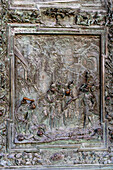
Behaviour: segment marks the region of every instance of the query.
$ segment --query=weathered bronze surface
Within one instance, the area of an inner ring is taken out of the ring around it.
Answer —
[[[88,169],[113,169],[113,117],[112,72],[112,44],[113,40],[112,36],[113,32],[112,24],[112,4],[111,0],[30,0],[0,0],[0,10],[1,14],[0,19],[0,169],[7,169],[23,168],[30,169]]]
[[[17,135],[21,133],[24,135],[26,140],[29,140],[30,135],[30,142],[35,141],[39,143],[61,144],[62,142],[68,144],[73,144],[85,140],[87,143],[87,140],[102,140],[101,134],[97,133],[98,132],[94,133],[96,128],[101,128],[100,119],[100,110],[99,106],[100,100],[100,85],[99,87],[100,80],[99,76],[100,56],[100,40],[99,36],[64,35],[16,35],[15,38],[15,46],[25,57],[28,63],[27,77],[25,80],[24,73],[24,69],[20,60],[16,59],[16,102],[17,104],[15,113],[16,125],[15,130]],[[39,124],[45,126],[45,129],[38,129]],[[24,96],[28,96],[29,98],[24,97]],[[21,101],[22,97],[24,99]],[[35,98],[31,100],[30,98]],[[36,104],[35,107],[34,100]]]

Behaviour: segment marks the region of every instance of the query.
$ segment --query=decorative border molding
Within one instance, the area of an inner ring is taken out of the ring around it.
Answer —
[[[88,7],[90,11],[91,10],[97,10],[97,12],[100,8],[100,11],[102,7],[103,8],[102,10],[104,11],[104,2],[103,4],[100,0],[100,2],[95,4],[93,3],[85,3],[84,5],[84,1],[82,2],[81,0],[81,2],[78,0],[48,0],[44,2],[42,2],[39,0],[34,0],[36,1],[31,0],[30,2],[30,0],[23,2],[25,1],[22,1],[18,2],[20,1],[15,2],[12,0],[10,0],[8,1],[9,9],[15,10],[13,9],[28,10],[36,10],[42,8],[48,7],[55,8],[53,7],[62,8],[78,9],[83,9]]]
[[[10,166],[10,169],[14,169],[12,168],[16,169],[20,169],[19,168],[22,170],[25,170],[23,168],[27,169],[28,170],[34,170],[36,168],[38,170],[44,170],[49,168],[51,170],[55,169],[53,170],[58,170],[60,169],[58,168],[63,169],[67,170],[65,169],[70,170],[79,170],[77,169],[84,170],[90,170],[88,169],[95,170],[100,170],[98,169],[105,170],[112,170],[113,168],[113,164],[109,165],[104,165],[102,164],[98,165],[94,165],[94,166],[93,168],[91,164],[87,165],[89,164],[85,164],[81,165],[78,164],[74,166],[39,166],[41,165],[37,166],[29,166],[31,167],[27,166],[17,166],[19,167],[15,166]],[[8,166],[3,169],[5,169],[9,168]]]
[[[112,9],[113,7],[111,3],[110,5],[111,0],[102,0],[104,4],[105,1],[106,3],[106,9],[100,7],[100,9],[95,11],[96,7],[93,8],[95,13],[99,11],[99,13],[100,19],[104,14],[105,20],[102,24],[99,25],[104,25],[107,29],[108,27],[108,32],[106,32],[106,40],[108,37],[108,43],[106,47],[107,53],[105,57],[105,116],[108,121],[108,142],[107,140],[108,146],[108,150],[104,152],[105,151],[93,151],[94,158],[97,159],[97,162],[93,161],[94,162],[90,164],[89,158],[86,163],[82,157],[82,154],[79,158],[79,153],[83,153],[86,154],[87,150],[83,152],[84,151],[80,151],[76,153],[77,154],[72,156],[73,159],[80,158],[81,162],[79,161],[74,163],[75,165],[74,167],[72,161],[71,166],[69,162],[66,166],[60,167],[62,166],[58,166],[57,162],[49,166],[46,166],[44,162],[44,166],[40,166],[40,160],[39,163],[35,162],[34,164],[30,163],[30,165],[28,165],[26,161],[25,163],[25,158],[23,157],[22,162],[18,162],[19,158],[18,159],[18,154],[23,154],[22,150],[20,149],[17,151],[13,152],[13,149],[9,150],[12,152],[6,152],[6,142],[9,149],[9,147],[7,141],[9,141],[10,139],[10,133],[9,136],[9,140],[8,139],[8,135],[6,138],[6,131],[7,133],[9,127],[8,124],[10,120],[7,121],[7,130],[6,127],[6,121],[9,116],[10,118],[9,111],[9,62],[10,56],[6,58],[6,54],[7,48],[6,50],[7,38],[8,36],[6,31],[7,23],[22,23],[33,23],[33,24],[38,22],[34,21],[35,19],[30,18],[30,20],[23,19],[24,14],[27,13],[29,14],[26,16],[30,16],[29,12],[29,11],[26,10],[31,10],[30,12],[33,13],[33,8],[19,8],[9,4],[9,8],[7,4],[11,0],[2,0],[1,7],[0,9],[2,14],[0,19],[1,23],[0,42],[2,42],[0,45],[1,56],[0,63],[6,69],[3,72],[6,82],[4,97],[0,102],[5,104],[6,108],[6,109],[4,117],[1,117],[0,126],[0,132],[4,141],[0,140],[0,159],[1,157],[0,164],[1,169],[23,169],[21,168],[30,169],[48,169],[46,168],[53,169],[63,168],[68,169],[101,169],[112,170],[113,168],[113,158],[112,160],[113,154],[113,125],[112,121],[113,117],[112,108],[113,99],[111,82],[112,78],[112,44],[113,40],[112,36],[113,32],[112,25]],[[12,16],[16,16],[14,15],[19,11],[23,12],[22,13],[22,15],[18,15],[16,20]],[[90,9],[85,6],[84,11],[88,12],[92,12],[92,7]],[[80,22],[79,26],[75,25],[75,22],[72,27],[76,29],[80,26],[81,26],[85,27]],[[98,28],[98,22],[96,22],[92,24],[93,26]],[[80,14],[81,16],[81,10],[79,13],[79,11],[75,14]],[[40,154],[38,150],[36,150],[36,155],[38,152],[40,156]],[[104,12],[103,14],[100,14],[100,11]],[[8,16],[11,11],[12,15]],[[30,153],[27,152],[28,158]],[[12,10],[7,10],[10,8],[11,6]],[[89,151],[90,154],[92,154],[92,151]],[[1,149],[1,145],[2,143],[3,147]],[[94,159],[90,156],[92,161]],[[39,18],[38,16],[36,20],[40,19]],[[99,20],[99,18],[98,18],[94,20]],[[67,157],[65,159],[69,161]],[[88,26],[87,28],[91,27],[92,26]],[[63,166],[63,164],[65,163],[61,162]],[[16,10],[17,8],[19,10],[17,11]],[[19,16],[19,20],[18,21],[18,16]],[[98,4],[94,4],[92,5],[96,5]],[[30,158],[29,161],[31,161]],[[74,148],[73,151],[74,153]]]
[[[15,102],[15,77],[14,79],[15,71],[15,67],[14,62],[15,64],[14,45],[14,36],[17,34],[43,34],[47,35],[46,34],[52,35],[50,34],[56,35],[54,34],[59,34],[66,35],[64,34],[73,35],[98,35],[100,36],[101,46],[101,62],[101,71],[100,75],[101,79],[101,104],[101,123],[103,124],[104,128],[104,144],[101,148],[100,146],[94,147],[92,145],[92,148],[88,147],[88,146],[84,148],[77,145],[65,145],[61,146],[57,145],[49,145],[45,146],[41,145],[40,147],[38,144],[37,148],[26,148],[27,151],[35,151],[40,148],[79,148],[77,149],[81,151],[84,150],[103,150],[107,149],[107,125],[105,117],[104,94],[104,59],[106,55],[107,51],[106,50],[106,42],[107,44],[106,35],[106,28],[101,26],[91,27],[78,27],[78,26],[74,28],[55,28],[49,27],[50,28],[42,27],[38,28],[36,24],[26,24],[28,25],[22,24],[9,24],[8,27],[8,58],[10,55],[11,61],[11,76],[10,74],[11,80],[11,102],[10,100],[11,106],[10,118],[7,122],[7,127],[8,131],[7,136],[7,149],[10,150],[25,150],[25,148],[24,148],[19,149],[13,141],[14,141],[14,122]],[[19,145],[20,143],[16,144]]]

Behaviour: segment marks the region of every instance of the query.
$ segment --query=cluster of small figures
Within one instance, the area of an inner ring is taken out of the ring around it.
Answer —
[[[71,101],[73,101],[77,99],[79,97],[80,93],[81,92],[86,93],[88,92],[93,93],[93,92],[95,89],[96,85],[94,83],[90,82],[90,80],[91,76],[89,71],[86,71],[85,74],[85,82],[80,85],[75,85],[74,81],[73,80],[68,82],[67,84],[64,84],[60,82],[56,82],[56,83],[51,82],[50,87],[46,94],[45,99],[50,103],[56,102],[54,101],[58,99],[62,100],[65,96],[70,96],[71,98],[69,99],[72,99],[68,101],[67,104],[71,103]],[[31,109],[35,109],[36,107],[37,106],[33,103],[35,102],[34,99],[30,99],[26,97],[25,96],[21,102],[21,104],[25,104],[29,103],[26,101],[30,101],[31,107]]]
[[[46,94],[45,98],[48,103],[53,103],[57,100],[62,100],[66,97],[68,97],[68,99],[64,108],[68,108],[66,106],[70,104],[71,102],[77,100],[75,99],[79,98],[79,96],[81,92],[86,93],[90,92],[91,94],[92,92],[92,98],[94,97],[93,94],[94,89],[95,91],[95,87],[94,83],[90,83],[89,78],[90,78],[89,75],[90,74],[87,70],[85,73],[85,82],[78,87],[75,85],[74,81],[70,81],[66,84],[63,84],[59,82],[55,83],[52,82],[50,85],[50,87]],[[27,101],[31,102],[30,103],[30,107],[31,109],[35,109],[36,107],[34,99],[30,99],[26,97],[25,96],[21,102],[21,106],[22,104],[26,104],[28,103]]]
[[[51,103],[55,103],[56,101],[56,104],[59,100],[59,102],[61,101],[65,101],[64,105],[61,110],[63,112],[71,102],[76,100],[77,98],[77,93],[76,86],[75,86],[73,81],[70,81],[69,83],[65,85],[59,82],[58,82],[55,84],[52,82],[49,89],[46,94],[46,101],[51,104]],[[68,100],[65,100],[65,99],[66,99]]]
[[[103,128],[100,124],[100,126],[96,128],[93,128],[89,130],[86,132],[83,131],[83,132],[76,129],[78,131],[74,132],[76,131],[71,132],[67,132],[64,136],[64,134],[54,134],[50,133],[50,134],[46,132],[46,125],[42,124],[38,126],[36,132],[38,133],[36,133],[38,138],[36,138],[36,139],[38,143],[42,143],[45,142],[43,143],[50,142],[60,140],[62,139],[63,140],[73,139],[71,140],[87,139],[87,140],[94,139],[96,136],[96,139],[100,139],[100,137],[102,141],[103,137]],[[30,137],[24,134],[21,134],[21,133],[17,135],[17,140],[21,142],[21,141],[31,139],[35,139],[35,138],[32,134]]]
[[[83,83],[79,85],[77,85],[74,81],[70,81],[66,84],[63,84],[59,82],[55,83],[52,82],[49,89],[46,94],[46,99],[48,102],[49,103],[53,103],[60,100],[61,101],[65,100],[65,103],[62,109],[62,113],[66,108],[67,110],[68,105],[72,102],[81,97],[81,94],[87,94],[87,98],[89,98],[89,101],[90,99],[92,106],[92,110],[93,108],[93,107],[96,103],[96,98],[94,94],[94,90],[95,92],[98,86],[99,88],[99,85],[94,84],[95,80],[94,81],[90,80],[92,79],[92,77],[89,71],[86,71],[84,75],[84,83]],[[84,97],[85,99],[85,96]],[[85,105],[85,102],[84,103]]]
[[[90,79],[91,77],[90,72],[86,71],[84,77],[85,77],[84,81],[85,82],[79,85],[75,85],[77,84],[73,81],[70,81],[66,84],[64,84],[59,82],[53,83],[53,81],[50,85],[49,89],[46,94],[45,96],[45,100],[51,105],[52,104],[54,104],[55,107],[59,106],[56,104],[60,102],[63,103],[61,107],[60,112],[62,112],[68,108],[68,107],[72,102],[77,100],[81,95],[82,94],[87,94],[87,96],[86,98],[89,98],[90,102],[91,102],[92,108],[93,109],[96,102],[95,97],[93,91],[95,91],[96,87],[92,81],[90,83]],[[26,97],[25,96],[21,102],[21,106],[23,104],[27,104],[29,100],[30,104],[30,109],[35,109],[36,107],[36,105],[34,99],[30,99]],[[87,104],[84,100],[84,104],[86,103],[86,106]],[[85,96],[84,97],[83,101],[84,99],[85,101]]]
[[[34,122],[36,125],[36,119],[37,119],[40,113],[44,119],[49,119],[49,124],[50,128],[52,128],[56,126],[56,122],[60,125],[60,127],[63,122],[64,126],[68,126],[70,121],[71,123],[76,120],[75,119],[74,117],[77,110],[78,109],[80,113],[83,126],[85,128],[88,123],[86,122],[92,121],[92,111],[94,114],[95,110],[95,107],[97,103],[96,99],[97,89],[98,85],[94,84],[95,80],[91,79],[94,77],[89,73],[91,72],[86,71],[83,77],[84,79],[80,85],[77,85],[75,81],[70,81],[66,84],[65,84],[58,82],[54,83],[52,82],[43,99],[38,101],[38,105],[34,99],[26,98],[28,97],[23,97],[23,98],[19,107],[25,108],[23,107],[27,105],[29,111],[25,111],[25,113],[19,115],[17,110],[17,120],[21,122],[20,125],[21,127],[24,126],[22,122],[27,122],[34,120],[33,124]],[[44,114],[43,114],[38,111],[38,115],[36,110],[34,113],[35,119],[33,119],[33,114],[29,114],[30,109],[31,111],[39,107],[40,108],[46,109],[41,112],[45,113],[44,111],[46,111],[45,117],[44,118]],[[37,134],[39,136],[43,136],[43,131],[39,127]],[[79,108],[76,108],[76,103],[77,99],[80,104]],[[65,115],[68,114],[69,118]],[[21,113],[21,111],[23,109],[19,109]],[[26,128],[26,126],[22,128]],[[39,122],[42,123],[44,122]]]

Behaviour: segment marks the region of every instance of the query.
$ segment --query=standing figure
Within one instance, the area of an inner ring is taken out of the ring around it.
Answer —
[[[83,80],[85,80],[83,84],[80,86],[79,91],[79,98],[81,98],[81,100],[80,100],[82,107],[83,105],[83,109],[82,111],[84,116],[83,120],[84,118],[83,123],[83,127],[87,127],[85,126],[88,125],[90,122],[92,125],[93,114],[96,114],[97,110],[96,111],[97,103],[97,102],[95,94],[94,90],[95,91],[96,91],[98,86],[98,84],[97,86],[94,78],[90,72],[89,71],[85,71],[85,76],[84,74],[85,79]]]

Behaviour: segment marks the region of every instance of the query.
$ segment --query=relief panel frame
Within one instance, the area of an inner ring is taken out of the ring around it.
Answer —
[[[104,67],[104,60],[107,55],[107,30],[105,27],[101,26],[97,26],[93,27],[94,26],[89,27],[85,26],[81,26],[79,27],[77,26],[73,28],[55,28],[50,27],[48,28],[44,27],[40,27],[40,28],[35,24],[8,24],[7,30],[8,42],[8,49],[7,54],[9,58],[9,55],[11,60],[10,69],[10,105],[11,103],[10,112],[10,116],[8,120],[7,121],[7,150],[10,151],[10,150],[13,151],[17,150],[22,151],[24,150],[29,151],[35,151],[40,148],[76,148],[80,150],[106,150],[107,148],[107,122],[105,118],[105,114],[104,87],[104,76],[105,72]],[[63,146],[58,145],[48,146],[50,145],[44,146],[36,146],[38,147],[33,146],[32,148],[19,146],[21,144],[15,144],[14,141],[14,120],[15,100],[15,64],[14,45],[14,38],[16,34],[44,34],[48,35],[46,34],[52,35],[50,34],[56,35],[54,34],[71,35],[96,35],[100,36],[100,51],[101,49],[100,59],[101,65],[100,63],[101,71],[100,75],[101,79],[100,93],[101,105],[101,111],[100,115],[101,119],[101,123],[103,124],[104,134],[103,132],[104,138],[104,145],[101,147],[91,147],[89,146],[84,148],[83,146],[81,147],[76,145],[67,145]]]

